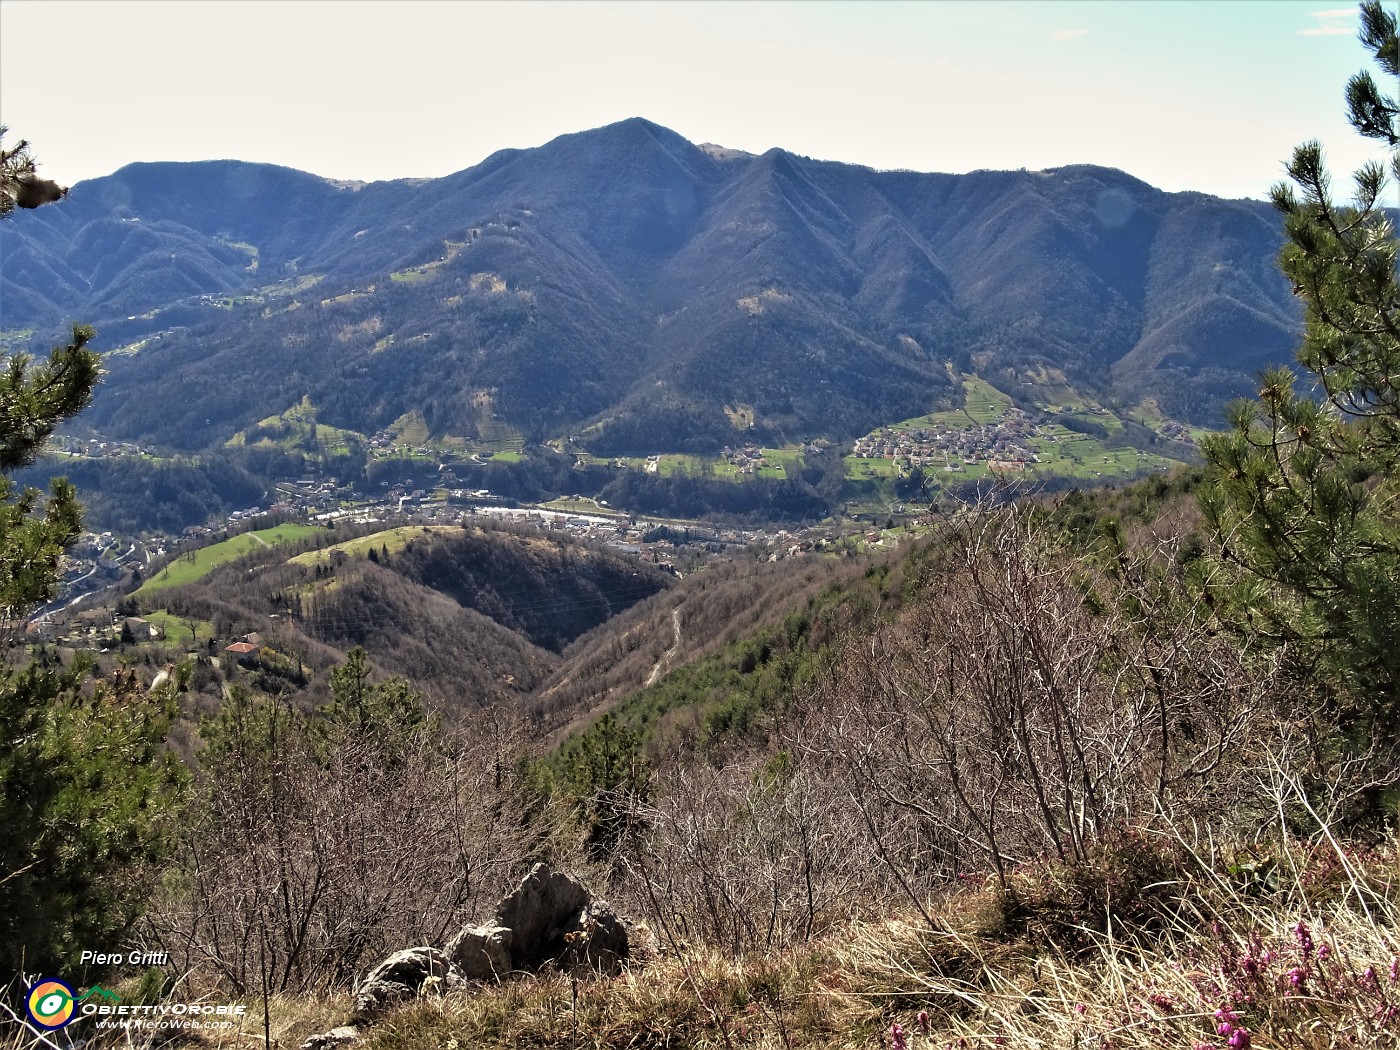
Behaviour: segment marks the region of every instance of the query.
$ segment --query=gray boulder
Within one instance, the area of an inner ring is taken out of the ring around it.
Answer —
[[[511,955],[514,968],[535,970],[545,963],[560,958],[567,946],[563,936],[577,930],[579,916],[591,902],[591,895],[583,884],[569,875],[551,870],[546,864],[536,864],[516,889],[499,902],[493,924],[512,930]]]
[[[301,1050],[334,1050],[334,1048],[346,1046],[359,1040],[361,1034],[357,1028],[349,1026],[342,1026],[329,1031],[311,1036],[301,1046]]]
[[[624,924],[606,901],[596,900],[582,883],[565,873],[554,871],[544,864],[537,864],[512,893],[499,902],[493,922],[495,927],[511,930],[509,946],[512,969],[537,970],[547,964],[556,964],[574,973],[588,968],[616,974],[629,954],[628,934]]]
[[[471,926],[463,928],[447,945],[443,952],[467,980],[498,981],[513,969],[511,948],[514,938],[512,929],[490,924],[482,926]]]
[[[619,973],[630,952],[629,937],[626,927],[608,902],[597,900],[587,904],[576,918],[575,929],[565,935],[566,951],[559,961],[562,967],[572,972],[592,970],[610,974]]]
[[[606,901],[595,900],[579,880],[538,863],[511,894],[502,899],[490,924],[462,928],[442,951],[427,946],[404,949],[391,955],[367,971],[355,990],[352,1024],[364,1027],[388,1008],[432,991],[442,992],[468,986],[469,982],[497,981],[513,971],[536,970],[552,965],[574,974],[587,971],[618,972],[631,951],[627,928]],[[345,1027],[311,1037],[302,1050],[327,1050],[359,1038],[359,1028]]]
[[[405,949],[391,955],[368,971],[356,988],[353,1019],[365,1019],[375,1016],[390,1006],[415,998],[427,988],[442,991],[466,984],[461,973],[444,952],[425,946]]]

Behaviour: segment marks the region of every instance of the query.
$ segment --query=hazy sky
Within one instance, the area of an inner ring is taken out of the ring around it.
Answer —
[[[337,2],[0,0],[0,120],[31,143],[46,175],[67,183],[106,174],[132,161],[228,158],[277,163],[336,178],[369,180],[446,174],[475,164],[499,148],[537,146],[555,136],[641,115],[687,137],[757,152],[779,145],[802,155],[893,168],[948,172],[1089,163],[1119,167],[1163,189],[1199,189],[1225,196],[1264,196],[1296,143],[1319,137],[1336,169],[1349,169],[1375,152],[1345,124],[1342,98],[1346,78],[1371,64],[1356,38],[1357,10],[1330,0],[1023,2],[538,2]]]

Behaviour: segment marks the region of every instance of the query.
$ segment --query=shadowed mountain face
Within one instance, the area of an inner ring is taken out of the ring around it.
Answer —
[[[1103,397],[1129,404],[1149,395],[1180,417],[1215,423],[1223,400],[1249,390],[1260,368],[1289,358],[1299,313],[1273,263],[1282,235],[1267,204],[1161,192],[1118,171],[1091,167],[949,175],[890,172],[809,160],[775,149],[759,156],[699,147],[650,122],[634,119],[525,150],[507,150],[448,178],[343,186],[290,169],[240,163],[140,164],[75,187],[65,203],[16,217],[0,229],[0,329],[15,346],[27,329],[45,346],[74,318],[98,326],[110,373],[86,421],[117,437],[199,449],[309,396],[326,423],[369,433],[418,408],[434,432],[471,438],[506,426],[533,440],[570,434],[596,453],[706,451],[750,437],[766,441],[848,436],[949,403],[959,371],[997,374],[1014,385],[1047,364]]]

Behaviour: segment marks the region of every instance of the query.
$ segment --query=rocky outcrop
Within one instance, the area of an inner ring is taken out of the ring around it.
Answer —
[[[356,988],[353,1019],[362,1021],[372,1018],[388,1007],[415,998],[426,989],[441,991],[464,986],[466,982],[462,974],[442,951],[429,947],[414,947],[396,952],[369,970]]]
[[[536,970],[546,963],[562,959],[569,946],[564,937],[579,932],[581,917],[591,903],[591,895],[581,882],[564,873],[553,871],[545,864],[537,864],[515,890],[499,903],[494,920],[496,925],[510,929],[513,934],[511,954],[514,968]]]
[[[619,973],[630,952],[630,943],[627,928],[611,906],[605,901],[592,901],[579,914],[575,938],[569,945],[568,963],[572,969],[585,968],[611,974]]]
[[[606,901],[596,900],[579,880],[538,863],[514,891],[501,900],[490,923],[463,928],[446,947],[446,956],[469,979],[482,980],[499,979],[512,971],[536,971],[551,964],[572,971],[589,969],[616,974],[630,952],[626,927]]]
[[[362,1028],[389,1007],[432,991],[441,992],[478,982],[501,981],[514,972],[530,972],[553,966],[574,974],[587,972],[618,973],[631,952],[627,927],[608,903],[594,898],[581,881],[538,863],[514,890],[499,902],[492,920],[484,925],[463,927],[442,951],[431,947],[408,948],[395,953],[368,970],[356,988],[352,1021],[360,1027],[344,1027],[310,1037],[301,1050],[326,1050],[358,1040]]]
[[[483,981],[501,979],[513,970],[511,950],[513,931],[508,928],[489,924],[482,926],[464,928],[446,945],[445,954],[467,979]]]
[[[360,1037],[360,1032],[358,1028],[351,1026],[342,1026],[324,1033],[317,1034],[310,1037],[302,1044],[300,1050],[335,1050],[335,1048],[347,1046],[357,1041]]]

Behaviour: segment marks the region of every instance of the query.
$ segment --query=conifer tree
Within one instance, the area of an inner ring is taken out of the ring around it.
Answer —
[[[41,178],[37,173],[37,166],[27,141],[21,139],[13,148],[4,149],[3,138],[8,129],[0,124],[0,217],[6,216],[15,206],[31,209],[55,202],[66,195],[67,189],[51,181]]]
[[[1360,133],[1383,144],[1389,159],[1367,164],[1354,174],[1354,197],[1346,204],[1334,198],[1319,142],[1298,146],[1286,168],[1292,182],[1274,187],[1271,200],[1284,219],[1287,240],[1279,265],[1305,304],[1304,335],[1297,356],[1314,388],[1299,390],[1298,376],[1284,367],[1265,373],[1258,400],[1231,405],[1229,431],[1204,443],[1211,471],[1201,504],[1222,551],[1230,584],[1210,592],[1253,638],[1286,645],[1294,667],[1306,672],[1319,700],[1333,700],[1345,730],[1362,733],[1365,742],[1395,743],[1400,734],[1400,525],[1400,290],[1395,229],[1385,207],[1386,188],[1400,183],[1400,106],[1365,71],[1350,79],[1346,92],[1350,120]],[[1362,40],[1392,85],[1400,75],[1395,17],[1374,0],[1362,4]]]
[[[43,649],[26,663],[17,651],[0,654],[0,983],[24,971],[63,972],[77,981],[79,951],[114,944],[139,915],[145,882],[164,847],[168,804],[182,781],[177,761],[163,747],[180,675],[152,693],[130,671],[96,680],[82,661],[65,663]],[[82,514],[72,486],[55,479],[46,499],[36,489],[17,490],[6,475],[36,460],[56,427],[88,404],[98,377],[98,357],[86,347],[94,332],[75,325],[70,342],[56,347],[42,364],[19,352],[0,360],[0,615],[5,643],[18,642],[23,619],[57,593],[59,558],[79,535]],[[32,192],[43,187],[24,142],[0,154],[0,216],[16,205],[33,208],[62,194]]]

